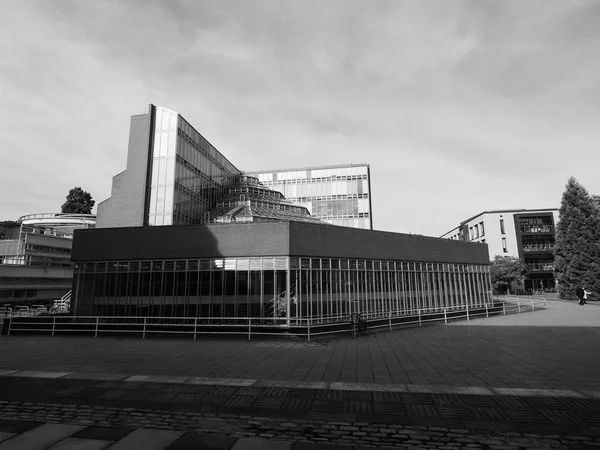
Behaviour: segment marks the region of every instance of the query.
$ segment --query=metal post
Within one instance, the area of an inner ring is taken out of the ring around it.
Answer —
[[[251,319],[249,316],[248,321],[248,340],[251,340]]]
[[[518,313],[521,313],[521,308],[520,301],[516,302],[518,303]]]
[[[194,320],[194,330],[193,339],[196,340],[197,338],[197,316]]]
[[[469,306],[470,305],[466,304],[466,317],[468,322],[470,320],[469,311]]]
[[[447,323],[447,308],[444,308],[444,319],[446,325]]]
[[[532,311],[535,311],[534,302],[533,298],[531,301],[531,305]]]
[[[506,304],[507,303],[503,302],[503,315],[506,315]]]
[[[391,332],[392,330],[392,326],[391,315],[391,311],[389,311],[389,326]]]
[[[12,323],[12,316],[10,317],[8,317],[8,325],[7,336],[10,336],[11,327]]]
[[[485,306],[486,312],[486,317],[489,318],[488,304],[486,302]]]
[[[54,316],[53,319],[52,334],[50,335],[54,336],[55,332],[56,316]]]
[[[94,337],[97,337],[98,333],[99,319],[100,318],[96,317],[95,329],[95,333]]]
[[[422,326],[421,315],[421,311],[419,308],[418,313],[419,324],[420,328]]]
[[[307,341],[310,342],[310,323],[311,319],[309,318],[307,321]]]
[[[146,331],[147,318],[145,317],[144,316],[143,332],[143,339],[145,339]]]

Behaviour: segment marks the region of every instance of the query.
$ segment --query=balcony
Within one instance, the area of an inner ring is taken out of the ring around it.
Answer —
[[[554,231],[554,227],[550,225],[528,225],[526,226],[520,226],[520,231],[522,234],[541,233],[553,233]]]
[[[528,263],[526,265],[530,271],[535,272],[549,272],[554,271],[554,264],[552,263]]]
[[[553,252],[554,250],[554,244],[537,244],[535,245],[524,245],[523,247],[523,251],[528,253],[541,252]]]

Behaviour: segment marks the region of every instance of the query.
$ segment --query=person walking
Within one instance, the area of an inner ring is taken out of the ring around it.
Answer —
[[[584,286],[583,291],[583,303],[584,305],[587,304],[588,295],[592,294],[591,293],[589,290],[588,292]]]
[[[580,286],[576,288],[575,293],[579,300],[579,305],[584,305],[584,299],[585,293],[584,289]]]

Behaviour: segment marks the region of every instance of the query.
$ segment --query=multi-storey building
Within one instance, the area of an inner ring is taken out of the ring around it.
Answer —
[[[71,252],[74,229],[93,228],[97,217],[87,214],[51,213],[26,215],[20,218],[17,223],[9,227],[0,227],[0,304],[19,302],[42,303],[60,298],[71,290],[73,274],[73,266],[71,260]]]
[[[509,210],[485,211],[464,221],[458,226],[441,236],[442,238],[487,244],[491,260],[497,255],[518,257],[523,260],[529,269],[528,278],[525,282],[525,290],[550,290],[555,288],[554,267],[554,260],[555,226],[558,221],[558,208],[528,210],[524,209]]]
[[[419,236],[334,226],[317,218],[330,216],[341,223],[371,228],[368,166],[351,166],[290,171],[280,179],[296,183],[292,196],[303,201],[294,204],[274,188],[279,175],[257,177],[242,173],[175,112],[150,105],[149,114],[132,117],[127,170],[113,178],[112,197],[99,205],[97,229],[76,231],[72,258],[75,262],[74,307],[76,314],[141,315],[209,317],[224,317],[227,323],[250,316],[260,321],[292,326],[311,320],[326,322],[346,321],[350,313],[359,313],[372,320],[384,320],[429,311],[482,307],[490,301],[489,263],[486,246]]]
[[[312,215],[326,222],[336,225],[373,230],[372,219],[370,169],[368,164],[351,164],[343,165],[312,167],[291,169],[251,171],[245,173],[257,178],[265,185],[272,189],[280,192],[289,200],[300,205],[305,206]]]

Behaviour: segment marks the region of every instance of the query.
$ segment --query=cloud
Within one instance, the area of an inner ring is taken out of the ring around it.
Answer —
[[[382,1],[374,2],[350,1],[174,1],[87,2],[58,0],[54,2],[26,1],[6,7],[0,21],[1,137],[0,193],[3,219],[12,219],[25,214],[58,210],[70,188],[79,184],[99,202],[109,196],[111,177],[125,168],[129,115],[145,112],[150,102],[178,111],[237,166],[249,170],[268,168],[361,162],[371,163],[375,225],[381,229],[438,235],[483,209],[557,206],[566,180],[573,174],[592,192],[600,192],[594,162],[600,140],[599,119],[600,31],[597,27],[600,5],[598,1]],[[27,186],[12,194],[15,185]]]

